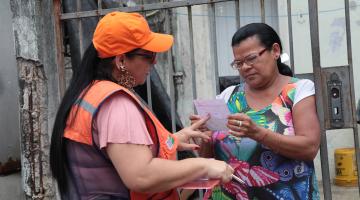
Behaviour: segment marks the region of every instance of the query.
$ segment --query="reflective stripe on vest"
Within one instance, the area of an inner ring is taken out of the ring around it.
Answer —
[[[108,81],[96,81],[87,89],[85,89],[86,93],[83,98],[76,101],[72,107],[66,123],[66,127],[64,131],[64,137],[71,140],[88,145],[93,145],[92,134],[92,129],[93,117],[102,103],[113,94],[119,92],[124,92],[142,108],[145,118],[146,125],[154,144],[158,143],[158,150],[157,157],[165,159],[176,159],[177,148],[178,142],[176,137],[169,132],[167,130],[147,107],[141,103],[139,99],[129,90],[115,83]],[[141,200],[146,199],[166,199],[170,200],[179,198],[175,189],[167,192],[152,194],[146,194],[131,192],[131,199]]]

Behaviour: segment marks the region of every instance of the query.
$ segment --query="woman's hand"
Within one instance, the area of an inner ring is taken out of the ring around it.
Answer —
[[[206,121],[211,117],[207,116],[203,118],[198,117],[191,122],[192,125],[181,130],[175,133],[174,135],[176,135],[179,140],[178,150],[181,151],[185,150],[189,150],[200,149],[199,145],[192,143],[190,143],[190,139],[196,139],[198,138],[203,140],[208,141],[211,139],[209,135],[209,132],[203,132],[200,130],[204,130],[205,125]]]
[[[204,122],[197,130],[201,131],[202,132],[210,137],[211,137],[212,133],[212,131],[207,128]],[[201,116],[199,115],[190,115],[189,120],[190,118],[191,124],[192,125],[199,121],[200,119],[201,121]],[[204,140],[200,138],[200,141],[199,141],[195,139],[195,142],[198,144],[202,144],[203,142],[207,143],[210,141],[208,140]],[[210,116],[209,114],[208,116]]]
[[[190,115],[189,120],[190,118],[191,124],[192,125],[200,120],[201,120],[201,116],[199,115]],[[201,125],[198,129],[199,130],[202,132],[211,131],[206,127],[205,123]],[[210,116],[209,114],[208,116]]]
[[[196,139],[195,137],[195,143],[201,146],[198,152],[201,157],[209,158],[213,158],[214,156],[211,140],[205,140],[200,138]],[[213,132],[206,127],[205,124],[203,124],[197,129],[199,130],[210,137],[212,136]],[[190,115],[189,119],[191,120],[191,124],[193,124],[197,122],[201,119],[201,116],[197,115]]]
[[[232,177],[233,172],[234,174],[234,169],[228,164],[226,162],[213,159],[206,159],[207,173],[207,178],[212,179],[220,179],[222,183],[225,183],[231,181]]]
[[[254,122],[253,122],[251,118],[245,114],[241,113],[235,113],[237,114],[233,114],[229,115],[228,120],[227,127],[230,129],[229,132],[231,134],[238,137],[248,137],[257,140],[261,137],[262,128],[259,126]]]

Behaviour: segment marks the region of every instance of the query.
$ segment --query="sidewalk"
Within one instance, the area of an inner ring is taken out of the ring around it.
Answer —
[[[360,200],[358,188],[356,187],[342,187],[332,184],[331,187],[332,195],[332,199],[335,200]],[[319,188],[320,196],[321,200],[324,200],[323,193],[322,182],[319,183]]]
[[[22,196],[23,195],[21,185],[21,172],[19,172],[17,173],[5,176],[0,176],[0,200],[18,200],[23,199]]]
[[[21,172],[14,174],[6,176],[0,176],[0,200],[20,200],[23,194],[22,192],[21,183]],[[341,187],[334,185],[331,186],[332,192],[332,199],[335,200],[359,200],[359,192],[357,187]],[[323,200],[322,185],[320,181],[319,186],[321,200]]]

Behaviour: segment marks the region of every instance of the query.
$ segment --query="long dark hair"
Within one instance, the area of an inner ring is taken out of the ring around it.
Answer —
[[[61,194],[65,194],[67,192],[68,180],[68,170],[67,155],[65,143],[66,141],[63,137],[67,119],[71,109],[76,100],[84,96],[86,93],[87,88],[93,84],[95,80],[107,80],[116,82],[112,75],[115,57],[111,57],[102,59],[98,57],[98,54],[92,42],[85,52],[79,67],[73,68],[73,76],[61,102],[57,112],[52,133],[50,151],[50,166],[53,176],[57,181],[59,189]],[[128,58],[133,58],[139,49],[134,49],[124,54]]]
[[[92,42],[87,49],[79,66],[73,69],[73,75],[67,90],[66,91],[58,109],[56,116],[52,133],[50,151],[50,167],[54,178],[57,180],[59,189],[61,194],[66,193],[68,184],[67,175],[68,168],[67,161],[67,154],[65,144],[65,140],[63,137],[67,119],[73,104],[80,96],[85,89],[88,86],[92,84],[94,80],[107,80],[114,81],[112,76],[113,62],[114,57],[101,59],[97,56],[97,52]]]
[[[263,46],[268,49],[271,49],[274,43],[278,43],[279,44],[281,53],[282,53],[282,46],[281,41],[278,35],[274,29],[268,25],[263,23],[252,23],[244,26],[237,30],[235,34],[233,35],[232,40],[232,47],[233,47],[239,44],[244,40],[248,38],[253,36],[257,36],[257,37]],[[278,68],[280,74],[288,76],[293,76],[293,72],[291,70],[289,66],[281,62],[280,56],[277,60],[277,64]]]

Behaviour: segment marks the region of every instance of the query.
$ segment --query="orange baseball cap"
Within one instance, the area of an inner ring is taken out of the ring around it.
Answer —
[[[168,50],[173,45],[173,35],[155,33],[151,31],[147,22],[143,16],[137,13],[128,13],[115,11],[107,14],[98,23],[93,36],[93,43],[97,51],[100,58],[106,58],[122,54],[138,48],[154,52],[163,52]]]

